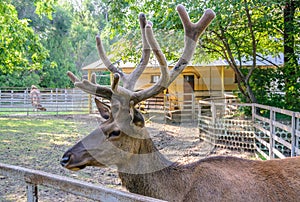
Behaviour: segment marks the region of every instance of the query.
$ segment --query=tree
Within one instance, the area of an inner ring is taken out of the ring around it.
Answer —
[[[32,70],[41,68],[43,63],[48,56],[48,51],[43,47],[39,38],[34,32],[33,29],[28,26],[28,20],[24,19],[20,20],[18,19],[17,12],[14,6],[8,1],[1,1],[0,4],[0,72],[5,73],[10,73],[14,71],[18,71],[23,69]]]
[[[284,86],[286,104],[286,108],[300,111],[300,105],[299,107],[300,97],[300,82],[299,84],[300,73],[298,61],[299,59],[299,46],[300,45],[296,46],[296,42],[300,43],[299,42],[299,38],[300,26],[299,27],[300,14],[296,15],[296,10],[300,8],[300,2],[292,0],[286,0],[282,2],[283,6],[284,26],[283,32],[284,44],[284,66],[282,69],[284,81],[285,85]],[[296,37],[298,34],[298,38]]]

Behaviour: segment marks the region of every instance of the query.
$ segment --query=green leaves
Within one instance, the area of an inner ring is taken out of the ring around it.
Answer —
[[[54,7],[57,1],[58,0],[34,0],[34,1],[36,8],[36,12],[39,16],[43,16],[46,15],[51,21],[52,19],[52,14],[54,11]]]
[[[1,1],[0,4],[0,67],[0,71],[4,73],[8,73],[14,71],[16,71],[23,68],[31,70],[34,69],[40,69],[44,60],[48,57],[48,52],[42,45],[38,36],[34,32],[32,28],[28,27],[28,20],[24,19],[19,21],[15,7],[9,3]]]

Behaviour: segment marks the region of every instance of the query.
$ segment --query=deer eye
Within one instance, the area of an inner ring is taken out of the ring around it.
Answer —
[[[112,138],[117,137],[120,135],[120,131],[118,130],[114,131],[112,131],[108,136],[108,138]]]

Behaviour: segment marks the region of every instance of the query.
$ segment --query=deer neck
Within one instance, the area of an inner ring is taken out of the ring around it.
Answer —
[[[182,179],[182,174],[183,174],[181,166],[176,163],[173,163],[167,167],[150,173],[139,174],[127,173],[119,172],[119,176],[122,182],[122,186],[132,193],[148,196],[160,199],[165,199],[172,201],[172,198],[177,198],[180,202],[182,196],[178,195],[179,190],[184,190],[186,184],[178,183],[178,179]],[[165,187],[168,187],[171,186],[169,190],[166,193]]]
[[[119,172],[123,173],[138,174],[151,173],[156,171],[161,170],[173,164],[174,163],[170,161],[162,154],[159,151],[155,146],[146,129],[142,131],[144,134],[140,138],[134,137],[130,137],[131,144],[127,150],[128,151],[126,161],[124,161],[117,166]]]
[[[174,183],[163,180],[172,172],[180,173],[180,166],[176,163],[170,161],[161,153],[158,150],[155,146],[151,138],[151,137],[140,140],[136,140],[140,146],[138,148],[135,144],[133,147],[135,151],[132,150],[132,155],[130,159],[127,159],[127,163],[118,166],[118,173],[124,187],[131,192],[149,196],[156,197],[160,198],[164,193],[160,193],[159,186],[155,183],[152,182],[158,181],[166,181],[164,183]]]

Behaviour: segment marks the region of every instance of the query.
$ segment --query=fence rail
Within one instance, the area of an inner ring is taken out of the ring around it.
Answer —
[[[37,186],[41,185],[60,190],[90,199],[98,201],[113,202],[121,201],[124,202],[163,202],[163,200],[153,198],[131,193],[108,188],[90,183],[85,182],[66,177],[35,170],[25,168],[17,166],[9,165],[0,163],[0,174],[7,176],[12,177],[25,181],[27,185],[27,202],[38,202],[38,191]]]
[[[40,101],[42,106],[46,108],[47,111],[42,113],[51,113],[55,112],[57,114],[64,112],[88,113],[88,95],[84,93],[80,90],[76,88],[68,89],[61,89],[55,88],[57,89],[41,89],[41,94]],[[0,88],[0,113],[14,113],[18,112],[21,113],[25,113],[28,115],[31,113],[38,113],[34,109],[31,104],[30,93],[30,88]]]
[[[266,159],[281,158],[292,156],[300,156],[300,113],[268,106],[257,104],[228,103],[225,99],[221,102],[207,101],[199,100],[199,106],[198,125],[201,132],[200,138],[217,146],[233,149],[255,150]],[[245,120],[236,114],[239,108],[245,108],[247,106],[252,115]]]

